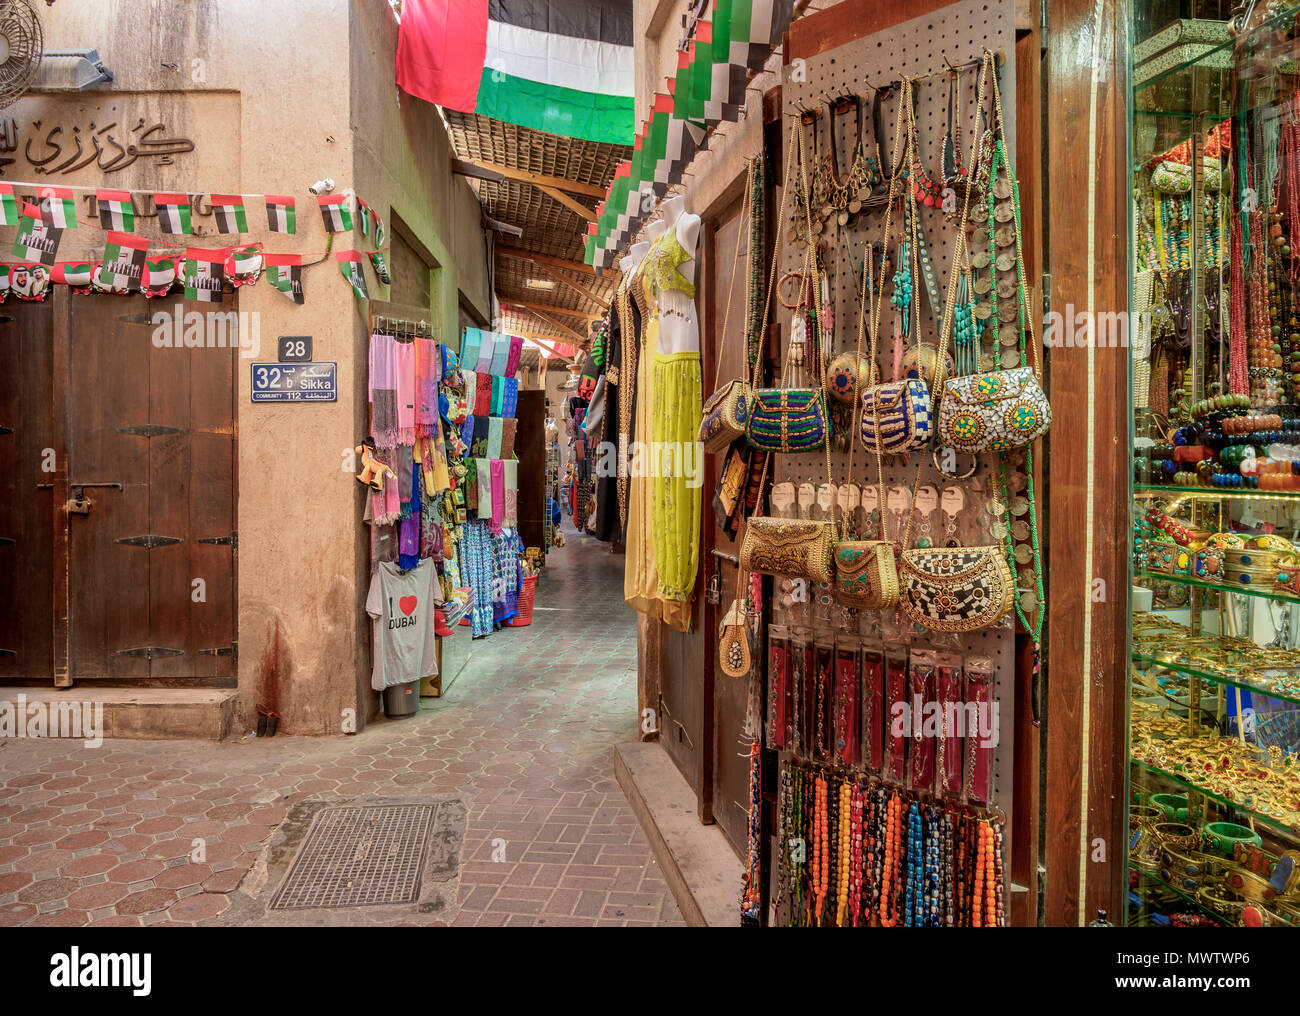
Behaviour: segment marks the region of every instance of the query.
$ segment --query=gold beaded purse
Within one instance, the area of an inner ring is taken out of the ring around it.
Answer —
[[[802,578],[812,582],[830,583],[834,577],[833,547],[837,536],[832,522],[821,520],[793,519],[764,516],[755,516],[748,519],[739,557],[741,571]]]
[[[914,548],[903,552],[900,567],[901,609],[910,620],[933,631],[962,633],[981,630],[998,623],[1012,610],[1016,589],[1003,546],[992,545],[967,548]]]

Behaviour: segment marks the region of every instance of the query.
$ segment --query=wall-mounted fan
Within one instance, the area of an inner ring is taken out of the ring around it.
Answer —
[[[0,109],[9,106],[24,94],[31,85],[40,67],[43,53],[43,34],[40,19],[28,0],[0,0]]]

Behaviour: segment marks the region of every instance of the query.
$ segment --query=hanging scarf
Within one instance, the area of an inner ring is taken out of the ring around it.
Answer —
[[[480,458],[487,458],[486,452],[490,425],[490,418],[485,415],[475,417],[475,423],[471,448],[471,454]]]
[[[486,417],[492,413],[492,389],[493,377],[487,373],[478,373],[476,377],[476,395],[474,405],[474,415]]]
[[[489,332],[483,332],[476,367],[476,371],[483,374],[491,373],[491,365],[497,337],[495,333]]]
[[[460,351],[459,360],[463,368],[473,371],[478,360],[482,336],[481,330],[476,328],[467,328],[463,334]]]
[[[502,419],[501,459],[513,459],[517,423],[516,419]]]
[[[398,489],[401,515],[404,519],[410,512],[410,505],[413,494],[414,463],[413,458],[413,447],[403,445],[396,448],[392,467],[397,476],[397,480],[393,481]]]
[[[510,354],[510,340],[503,336],[497,336],[493,350],[490,365],[490,373],[502,378],[507,372],[507,366]]]
[[[471,448],[473,441],[476,419],[474,415],[470,414],[466,418],[461,427],[461,438],[464,445],[467,450]]]
[[[371,335],[369,347],[369,387],[371,407],[371,432],[378,448],[393,449],[398,442],[397,400],[395,367],[392,337],[376,333]]]
[[[413,341],[416,363],[416,432],[419,437],[438,437],[440,421],[438,388],[441,380],[441,360],[439,344],[431,340],[418,338]]]
[[[493,376],[492,380],[491,403],[491,414],[498,416],[503,415],[506,378],[499,376]]]
[[[372,493],[372,518],[375,525],[379,526],[390,525],[399,521],[401,513],[401,505],[397,481],[390,478],[384,484],[383,491]]]
[[[486,451],[486,457],[490,459],[503,459],[502,449],[503,441],[503,420],[499,417],[490,417],[489,421]]]
[[[412,343],[398,343],[394,342],[394,361],[397,402],[398,444],[411,445],[415,439],[416,405],[415,387],[416,383],[415,352]]]
[[[421,505],[420,498],[421,482],[419,465],[412,461],[409,473],[411,480],[411,496],[409,502],[404,507],[403,516],[399,528],[399,567],[405,570],[415,567],[420,560],[420,547]]]
[[[502,532],[505,509],[505,489],[504,462],[498,459],[490,461],[490,476],[492,507],[489,529],[494,535]]]
[[[505,383],[502,406],[500,415],[504,417],[515,417],[517,410],[517,399],[519,388],[519,381],[514,378],[506,378]]]
[[[438,497],[422,499],[420,519],[419,552],[420,557],[439,561],[443,559],[444,530],[441,509],[442,499]]]
[[[518,460],[512,460],[503,461],[504,489],[504,508],[502,516],[502,526],[513,528],[518,525]]]
[[[517,372],[519,367],[523,345],[523,339],[518,336],[511,336],[509,344],[509,349],[504,372],[507,377],[513,378]]]
[[[491,461],[485,458],[477,458],[476,464],[478,491],[478,518],[486,520],[491,520],[493,516],[493,495]]]
[[[477,459],[470,457],[465,459],[466,473],[463,483],[463,491],[466,511],[477,513],[479,490],[477,475]]]

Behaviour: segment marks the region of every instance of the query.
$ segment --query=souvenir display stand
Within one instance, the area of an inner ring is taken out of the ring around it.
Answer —
[[[1296,12],[1261,3],[1244,26],[1203,20],[1146,25],[1147,4],[1136,11],[1132,117],[1131,386],[1133,409],[1132,525],[1133,531],[1129,696],[1128,922],[1147,926],[1300,926],[1300,551],[1300,200],[1300,78],[1294,56],[1300,35]]]
[[[772,485],[766,514],[791,519],[829,519],[852,540],[891,539],[908,547],[990,547],[1009,564],[1019,604],[992,627],[948,634],[925,629],[894,609],[853,609],[836,598],[834,584],[772,577],[762,580],[768,610],[762,663],[766,745],[780,749],[780,774],[760,781],[776,788],[776,838],[751,847],[744,911],[749,922],[837,925],[1005,924],[1012,817],[1013,725],[1034,720],[1015,713],[1017,615],[1029,631],[1044,603],[1026,449],[946,455],[935,438],[910,454],[875,456],[858,439],[861,384],[851,408],[828,398],[829,449],[772,455]],[[965,174],[974,135],[993,127],[991,83],[977,122],[977,100],[985,51],[996,57],[1006,161],[1015,169],[1014,4],[959,3],[801,61],[797,76],[787,66],[783,82],[784,142],[807,153],[784,151],[783,221],[769,220],[768,232],[777,234],[777,290],[771,307],[781,342],[772,388],[818,390],[832,387],[844,354],[870,354],[870,322],[860,325],[859,309],[880,302],[876,364],[881,383],[913,376],[931,383],[963,203],[944,184]],[[1025,290],[1013,183],[1004,172],[970,210],[966,257],[983,256],[963,278],[948,370],[963,376],[1033,365],[1033,336],[1024,337]],[[866,812],[901,846],[884,861],[908,885],[906,901],[877,908],[862,899],[859,844]],[[916,187],[915,222],[923,242],[908,241],[907,197],[895,204],[887,250],[883,245],[890,171],[909,148],[893,148],[900,106],[911,87],[916,160],[900,195]],[[912,707],[968,704],[994,734],[895,736],[923,720]],[[811,288],[806,236],[816,235],[821,294]],[[768,880],[772,910],[756,883]],[[897,278],[909,259],[918,275]],[[998,313],[990,287],[1004,298]],[[853,161],[860,140],[865,164]]]

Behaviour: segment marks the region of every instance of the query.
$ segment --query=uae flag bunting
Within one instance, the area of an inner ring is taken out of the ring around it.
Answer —
[[[109,231],[103,258],[103,273],[114,275],[125,281],[125,288],[129,290],[142,288],[145,261],[149,242],[147,238],[124,233]]]
[[[365,281],[361,255],[357,250],[343,250],[336,253],[336,257],[342,274],[352,286],[355,294],[358,298],[368,300],[369,296]]]
[[[396,58],[398,86],[409,94],[446,107],[573,138],[606,143],[630,144],[635,130],[635,76],[631,3],[601,3],[594,0],[406,0],[402,9]]]
[[[368,255],[376,276],[381,284],[387,285],[391,285],[391,279],[384,256],[382,251],[376,250]]]
[[[134,231],[134,209],[130,192],[109,190],[96,190],[96,198],[101,228],[111,231],[130,232]]]
[[[0,184],[0,225],[12,226],[18,224],[19,219],[17,202],[11,184]]]
[[[40,209],[28,203],[24,202],[14,246],[12,252],[14,256],[29,262],[37,262],[51,267],[56,263],[58,249],[62,238],[63,230],[42,218]]]
[[[226,270],[232,284],[236,288],[257,283],[263,268],[263,254],[260,243],[245,246],[231,248],[226,266]]]
[[[353,227],[351,215],[346,203],[347,199],[344,195],[321,195],[317,197],[326,231],[331,233],[351,231]]]
[[[144,274],[142,282],[144,292],[147,296],[154,297],[163,296],[169,293],[176,281],[177,274],[175,258],[168,256],[162,256],[155,258],[146,256]]]
[[[66,285],[74,289],[88,289],[90,286],[94,262],[58,262],[51,269],[51,279],[53,283]]]
[[[184,194],[164,193],[155,193],[154,198],[161,231],[170,234],[192,234],[191,217],[191,210],[188,196]]]
[[[262,257],[271,286],[297,304],[302,304],[304,300],[301,275],[302,256],[293,254],[267,254]]]
[[[373,219],[373,241],[376,247],[381,248],[386,246],[386,231],[382,219],[376,211],[371,207],[367,206]]]
[[[224,267],[228,253],[225,249],[211,250],[187,248],[183,279],[185,298],[198,301],[218,303],[222,302],[224,278]]]
[[[38,192],[40,199],[40,215],[49,223],[59,229],[69,229],[77,227],[75,199],[71,189],[63,188],[41,187]]]
[[[272,232],[291,234],[296,234],[296,202],[294,196],[282,195],[267,195],[265,199],[268,221],[268,229]]]
[[[210,203],[213,211],[219,233],[223,234],[248,232],[246,217],[242,196],[238,195],[212,194]]]
[[[363,200],[358,197],[357,202],[358,207],[357,216],[358,220],[357,225],[359,231],[363,237],[369,238],[371,233],[371,210],[369,205]]]

